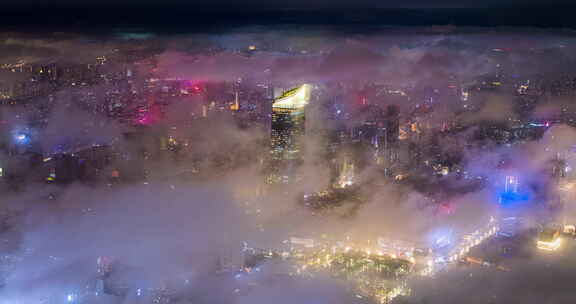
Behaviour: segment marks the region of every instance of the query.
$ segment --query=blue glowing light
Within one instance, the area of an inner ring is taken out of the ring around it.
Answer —
[[[519,204],[530,201],[531,197],[529,193],[517,192],[504,192],[499,195],[499,201],[501,205],[507,206],[511,206]]]
[[[30,142],[30,137],[28,134],[19,132],[14,135],[14,140],[15,138],[16,143],[21,144],[26,144]]]
[[[526,187],[526,183],[521,183],[520,180],[530,179],[531,178],[514,175],[513,172],[507,172],[504,183],[495,185],[494,189],[494,200],[502,207],[510,210],[517,209],[525,209],[533,199],[534,192]]]
[[[539,123],[535,123],[533,122],[528,124],[531,126],[536,127],[548,127],[550,126],[550,122]]]

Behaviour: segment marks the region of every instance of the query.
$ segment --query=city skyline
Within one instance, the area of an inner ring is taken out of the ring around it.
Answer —
[[[287,15],[303,22],[242,24],[208,22],[205,28],[179,32],[145,28],[95,28],[93,33],[78,31],[5,31],[0,33],[0,304],[29,303],[175,303],[343,303],[573,303],[576,298],[569,285],[574,275],[576,211],[574,206],[576,154],[576,37],[571,29],[441,25],[400,26],[338,23],[311,24],[296,13]]]

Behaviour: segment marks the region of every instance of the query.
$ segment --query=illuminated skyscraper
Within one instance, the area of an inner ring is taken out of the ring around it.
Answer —
[[[271,149],[272,159],[277,160],[293,160],[300,159],[302,151],[301,138],[305,131],[305,106],[310,102],[311,87],[309,84],[305,84],[285,92],[273,102],[272,107],[271,142]]]
[[[271,139],[271,151],[270,149],[272,163],[270,167],[271,171],[267,178],[268,183],[274,183],[281,182],[285,183],[297,180],[295,170],[300,160],[302,160],[302,137],[305,131],[305,109],[311,98],[311,86],[306,83],[300,86],[287,91],[276,98],[272,104]]]

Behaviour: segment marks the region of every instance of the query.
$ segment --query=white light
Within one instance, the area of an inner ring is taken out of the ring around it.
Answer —
[[[561,240],[560,238],[556,238],[555,240],[550,242],[540,241],[537,242],[537,247],[542,250],[553,251],[554,251],[560,248],[561,244]]]

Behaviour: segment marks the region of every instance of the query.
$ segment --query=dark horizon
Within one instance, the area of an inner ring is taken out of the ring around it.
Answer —
[[[59,31],[91,33],[115,31],[119,28],[129,28],[146,31],[183,33],[226,30],[237,27],[252,26],[281,26],[285,25],[308,26],[347,27],[351,30],[359,26],[358,31],[370,30],[370,27],[395,26],[416,27],[441,26],[474,27],[495,29],[500,28],[529,27],[547,29],[563,29],[568,31],[576,28],[576,24],[571,7],[540,8],[535,7],[522,9],[514,8],[332,8],[295,8],[291,9],[281,8],[228,7],[221,9],[210,6],[199,7],[181,6],[150,6],[132,7],[104,5],[100,6],[54,6],[33,10],[17,7],[5,9],[0,14],[0,25],[7,31],[35,31],[42,32]]]

